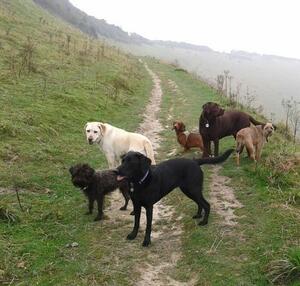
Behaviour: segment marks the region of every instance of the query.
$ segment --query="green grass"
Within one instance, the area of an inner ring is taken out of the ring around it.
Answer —
[[[288,168],[288,163],[293,161],[293,154],[297,149],[290,143],[283,139],[282,135],[277,133],[270,140],[263,150],[263,157],[257,168],[248,158],[244,157],[241,162],[241,167],[237,167],[233,156],[223,165],[222,174],[231,178],[231,184],[235,190],[235,194],[244,207],[235,211],[239,217],[237,226],[224,234],[225,229],[220,224],[220,219],[212,210],[209,225],[205,227],[198,227],[190,217],[197,211],[195,204],[179,192],[175,192],[168,196],[168,202],[175,206],[178,216],[184,214],[183,223],[184,228],[183,247],[184,255],[173,275],[178,279],[188,281],[192,273],[197,273],[198,279],[198,285],[269,285],[270,281],[267,276],[268,266],[271,261],[284,255],[284,249],[291,247],[299,246],[300,229],[299,214],[299,166],[294,168]],[[172,150],[177,149],[177,154],[183,151],[178,144],[174,133],[171,129],[173,119],[183,120],[188,129],[198,128],[198,119],[201,112],[201,106],[207,101],[216,101],[226,105],[226,101],[218,97],[213,90],[190,75],[176,70],[171,66],[162,65],[156,61],[152,61],[151,68],[157,71],[162,80],[164,96],[161,119],[166,128],[163,134],[164,141],[160,153],[160,158],[165,159]],[[221,139],[220,151],[236,146],[233,138]],[[204,171],[206,176],[205,185],[205,195],[209,198],[209,180],[210,168],[205,166]],[[210,251],[215,239],[221,241],[216,251]],[[199,156],[198,152],[190,152],[180,156],[194,157]],[[170,85],[169,80],[175,81],[178,87],[177,91]],[[295,280],[289,280],[290,285],[299,285]]]

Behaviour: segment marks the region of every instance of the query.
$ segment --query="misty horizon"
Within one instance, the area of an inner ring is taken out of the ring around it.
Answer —
[[[271,55],[294,59],[300,59],[300,46],[294,39],[296,28],[300,22],[296,17],[294,9],[298,8],[298,3],[288,3],[281,1],[269,4],[265,2],[253,1],[245,1],[242,5],[234,0],[227,1],[225,5],[218,0],[214,0],[209,3],[201,3],[201,7],[196,3],[189,2],[182,4],[177,1],[165,1],[155,10],[157,0],[150,4],[146,2],[140,4],[135,0],[125,4],[117,0],[100,2],[100,4],[90,0],[69,0],[75,7],[98,19],[103,19],[108,23],[119,27],[130,35],[135,33],[152,41],[168,41],[188,43],[193,45],[210,47],[212,50],[223,53],[230,53],[234,51],[243,51],[260,55]],[[277,19],[281,19],[280,26]]]

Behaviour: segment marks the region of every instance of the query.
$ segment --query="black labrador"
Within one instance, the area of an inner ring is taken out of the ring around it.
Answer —
[[[220,163],[226,160],[233,151],[233,149],[229,149],[225,153],[218,157],[197,159],[178,158],[165,161],[157,165],[151,165],[151,160],[140,153],[131,151],[122,157],[122,164],[115,170],[118,174],[117,180],[127,179],[133,186],[133,190],[130,194],[134,207],[135,220],[133,230],[126,238],[132,240],[136,238],[140,223],[141,206],[146,209],[147,223],[143,246],[148,246],[151,241],[150,237],[151,233],[152,218],[153,212],[153,205],[178,186],[184,194],[197,203],[198,207],[197,214],[192,218],[201,218],[202,210],[204,208],[204,218],[198,225],[207,225],[210,209],[210,204],[204,198],[202,194],[203,178],[203,173],[199,166],[203,164],[211,164]]]

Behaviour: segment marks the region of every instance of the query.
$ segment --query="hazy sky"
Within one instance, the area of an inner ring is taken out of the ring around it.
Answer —
[[[182,41],[195,44],[206,45],[218,51],[242,50],[259,53],[280,55],[282,56],[300,58],[300,1],[296,0],[186,0],[153,0],[149,1],[141,0],[70,0],[75,6],[87,13],[100,19],[105,19],[108,23],[117,25],[127,32],[135,32],[147,38],[154,40],[165,40]]]

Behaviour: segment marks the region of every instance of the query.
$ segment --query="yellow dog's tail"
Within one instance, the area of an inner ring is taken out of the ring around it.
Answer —
[[[151,142],[149,140],[145,140],[144,147],[146,155],[150,160],[151,158],[151,164],[154,165],[156,164],[154,156],[154,153]]]

